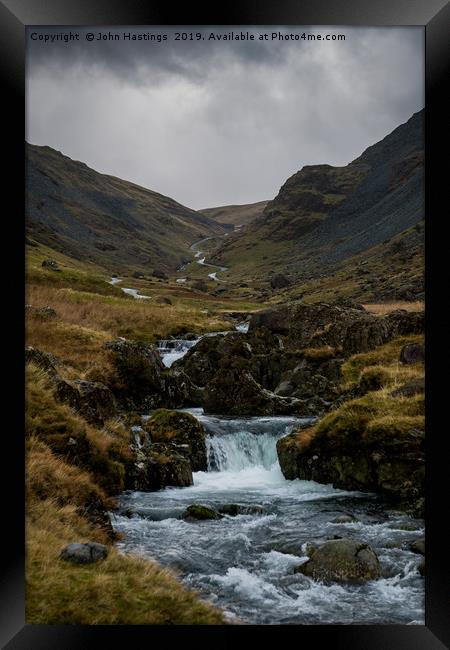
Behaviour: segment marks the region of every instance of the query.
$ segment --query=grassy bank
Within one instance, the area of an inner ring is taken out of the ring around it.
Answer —
[[[125,466],[130,459],[127,445],[128,433],[123,425],[116,421],[109,422],[101,429],[89,425],[66,406],[55,401],[49,379],[43,371],[30,364],[28,380],[27,411],[27,521],[26,536],[27,558],[27,622],[33,624],[158,624],[219,624],[224,622],[221,612],[203,601],[194,593],[184,588],[173,573],[163,569],[153,562],[121,554],[112,547],[114,536],[108,523],[107,510],[114,506],[114,495],[122,489]],[[60,549],[68,543],[94,541],[109,545],[107,560],[91,565],[72,565],[59,559]]]

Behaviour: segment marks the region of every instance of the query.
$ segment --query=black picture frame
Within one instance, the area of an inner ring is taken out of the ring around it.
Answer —
[[[295,25],[388,26],[422,25],[425,30],[426,54],[426,229],[427,433],[427,472],[426,515],[427,539],[426,626],[312,626],[264,627],[263,633],[279,638],[280,632],[299,634],[298,643],[331,644],[332,650],[437,650],[450,647],[449,550],[443,527],[449,518],[445,508],[448,466],[443,444],[448,434],[445,427],[446,380],[445,344],[450,319],[439,315],[445,306],[445,294],[437,290],[437,280],[445,279],[446,241],[440,233],[445,217],[443,198],[446,188],[446,105],[444,99],[448,54],[449,4],[442,0],[281,0],[277,2],[249,0],[224,3],[213,8],[187,3],[175,9],[172,4],[139,0],[65,0],[3,0],[0,4],[0,64],[3,92],[3,153],[7,177],[3,193],[10,201],[8,210],[3,213],[4,248],[12,253],[12,264],[7,268],[8,281],[3,283],[4,321],[11,326],[6,346],[13,362],[4,370],[11,397],[4,406],[3,455],[3,522],[4,564],[1,575],[0,642],[7,649],[90,648],[110,641],[142,648],[159,638],[168,644],[181,634],[183,639],[215,637],[226,642],[250,633],[253,640],[260,631],[260,626],[239,626],[156,629],[145,626],[35,626],[25,624],[23,418],[24,407],[23,350],[24,226],[25,26],[36,25]]]

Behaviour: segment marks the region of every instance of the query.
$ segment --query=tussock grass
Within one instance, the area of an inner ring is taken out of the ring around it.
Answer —
[[[50,380],[44,371],[29,363],[27,370],[27,389],[26,432],[28,437],[34,437],[45,443],[53,453],[75,465],[95,474],[97,483],[109,494],[116,494],[124,488],[125,467],[131,460],[131,452],[129,448],[129,434],[126,428],[117,421],[110,422],[102,429],[90,425],[67,405],[55,401]]]
[[[61,548],[68,543],[94,541],[105,543],[104,536],[70,505],[59,506],[51,499],[36,502],[29,513],[27,524],[27,588],[26,619],[28,624],[143,625],[209,625],[225,623],[222,613],[207,603],[201,601],[195,593],[187,590],[177,581],[175,575],[150,561],[121,554],[112,547],[106,560],[92,565],[72,565],[58,559]]]
[[[334,357],[336,353],[336,349],[328,345],[323,347],[315,348],[306,348],[302,350],[305,359],[313,361],[325,361],[330,359]]]
[[[27,488],[26,572],[27,588],[26,615],[28,624],[63,624],[190,625],[221,624],[225,622],[221,611],[202,601],[197,594],[184,588],[174,574],[147,560],[121,554],[111,546],[107,559],[94,565],[72,565],[59,559],[60,550],[68,543],[93,541],[109,544],[112,536],[105,522],[106,509],[111,509],[115,503],[109,495],[122,489],[119,467],[123,472],[129,434],[120,421],[112,420],[102,429],[92,427],[65,405],[55,402],[50,379],[43,370],[29,363],[28,371],[26,484]]]
[[[399,362],[399,357],[402,347],[408,343],[423,343],[424,339],[423,335],[407,335],[409,336],[399,337],[373,350],[366,353],[357,354],[351,357],[343,364],[342,369],[343,376],[346,387],[350,387],[359,381],[360,376],[363,371],[367,372],[368,367],[374,366],[383,367],[392,379],[392,383],[399,384],[410,379],[423,375],[423,366],[410,366],[404,365]]]
[[[298,431],[292,439],[292,443],[306,449],[315,439],[324,437],[330,445],[373,443],[388,443],[398,441],[409,435],[412,429],[423,433],[425,423],[424,419],[425,403],[423,394],[393,397],[392,393],[397,387],[411,380],[423,377],[424,370],[421,364],[406,366],[398,362],[401,347],[410,342],[423,342],[423,336],[408,336],[395,339],[369,352],[352,356],[342,366],[344,378],[343,391],[356,389],[365,393],[363,396],[346,401],[326,415],[313,427]]]

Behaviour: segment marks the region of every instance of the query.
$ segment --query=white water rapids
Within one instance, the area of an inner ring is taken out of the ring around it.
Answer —
[[[421,558],[408,549],[409,543],[423,534],[423,522],[394,511],[390,512],[372,495],[343,491],[309,481],[286,481],[281,472],[276,455],[276,441],[291,431],[294,426],[305,425],[311,420],[289,417],[228,418],[204,415],[201,409],[189,409],[203,423],[207,432],[208,471],[194,473],[194,486],[186,488],[171,488],[152,493],[128,492],[121,495],[119,513],[112,516],[114,528],[126,536],[118,545],[122,551],[147,556],[179,571],[184,583],[224,610],[231,621],[238,620],[253,624],[424,624],[424,602],[423,579],[416,570]],[[340,584],[324,585],[293,571],[295,567],[305,561],[304,542],[321,542],[336,535],[354,538],[369,543],[378,555],[382,568],[382,578],[360,585]],[[215,521],[186,522],[180,518],[186,507],[198,503],[217,508],[227,504],[262,507],[263,514],[244,514]],[[352,513],[358,520],[350,524],[333,524],[331,520],[341,513]]]

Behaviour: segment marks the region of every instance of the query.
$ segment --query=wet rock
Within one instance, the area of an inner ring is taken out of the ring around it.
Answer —
[[[410,545],[410,550],[416,553],[423,555],[425,555],[425,538],[419,538],[421,539],[414,540]]]
[[[417,343],[409,343],[404,346],[401,350],[399,359],[401,363],[408,365],[416,364],[425,362],[425,350],[424,345]]]
[[[59,556],[62,560],[76,564],[90,564],[98,562],[105,559],[108,554],[108,549],[105,545],[91,542],[92,543],[72,543],[64,547],[61,551]]]
[[[314,551],[307,562],[297,567],[296,571],[314,579],[326,582],[362,582],[379,578],[381,573],[378,557],[369,545],[356,540],[346,539],[338,539],[325,542],[321,547]]]
[[[187,521],[213,520],[217,520],[222,518],[221,514],[212,508],[205,506],[197,504],[193,504],[186,509],[182,515],[182,518]]]
[[[227,515],[233,517],[239,515],[260,515],[266,512],[262,506],[254,505],[227,504],[226,504],[218,508],[218,512],[223,515]]]
[[[417,568],[421,576],[425,576],[425,560],[424,560],[420,562]]]
[[[357,518],[352,515],[348,514],[341,514],[331,520],[331,523],[339,524],[343,524],[352,523],[357,521]]]
[[[385,498],[400,505],[417,517],[423,516],[423,500],[425,476],[425,450],[424,431],[414,428],[396,433],[393,428],[388,434],[374,430],[369,434],[359,435],[350,428],[348,432],[342,433],[338,436],[317,435],[313,432],[299,430],[277,441],[277,451],[281,469],[286,479],[312,480],[342,489],[382,493]]]
[[[129,471],[127,483],[130,489],[141,491],[156,491],[168,487],[187,487],[193,484],[192,468],[189,460],[180,450],[177,445],[156,443],[147,448],[135,450],[136,459]]]
[[[189,413],[185,413],[160,409],[154,413],[150,419],[144,424],[144,429],[149,435],[152,442],[161,443],[175,443],[181,446],[185,445],[184,452],[190,461],[192,466],[192,471],[207,471],[206,438],[205,430],[202,424],[193,416]]]

